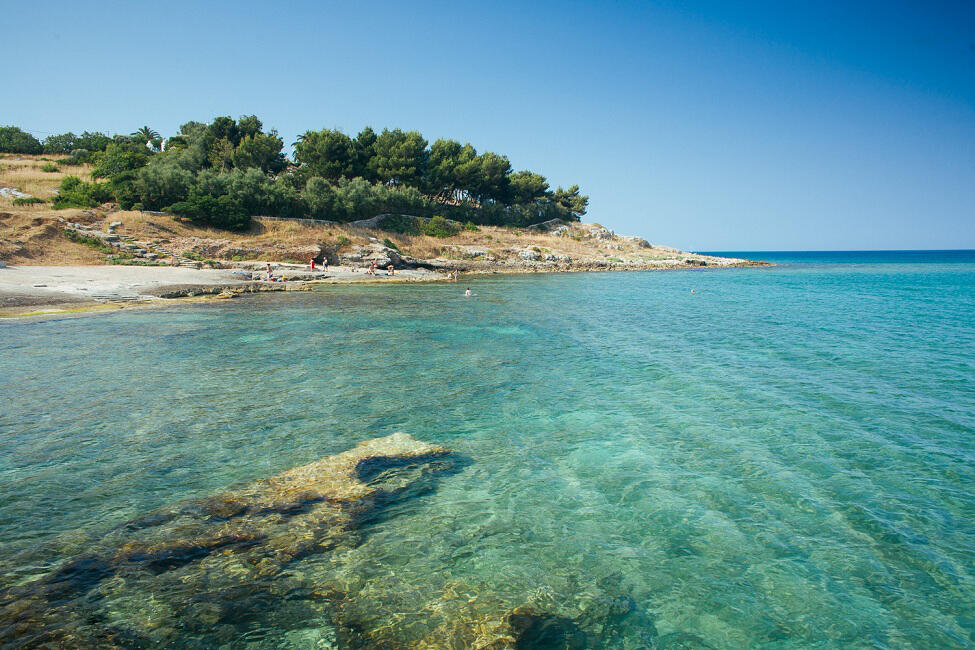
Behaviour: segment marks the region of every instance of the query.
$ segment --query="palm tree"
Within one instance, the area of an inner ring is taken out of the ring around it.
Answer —
[[[141,141],[149,142],[160,138],[160,134],[147,126],[143,126],[143,127],[136,131],[131,134],[132,137],[140,136]]]

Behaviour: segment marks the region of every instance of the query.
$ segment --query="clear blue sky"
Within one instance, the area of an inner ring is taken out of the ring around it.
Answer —
[[[5,80],[0,89],[0,123],[22,126],[38,135],[87,129],[129,133],[145,123],[167,135],[187,120],[256,113],[290,142],[306,128],[339,127],[353,134],[365,125],[419,129],[430,140],[450,136],[509,156],[515,169],[537,170],[556,184],[579,183],[591,197],[590,220],[661,243],[699,250],[975,248],[975,2],[692,2],[232,2],[3,2],[0,6],[6,19],[0,51]]]

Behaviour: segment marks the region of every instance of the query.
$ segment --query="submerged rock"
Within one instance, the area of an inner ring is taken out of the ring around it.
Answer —
[[[39,580],[0,593],[0,646],[123,647],[171,643],[189,632],[204,647],[212,644],[217,629],[232,638],[239,624],[269,615],[268,600],[281,601],[286,594],[312,590],[297,577],[283,573],[289,563],[305,556],[357,543],[356,528],[396,497],[431,488],[430,478],[451,468],[452,455],[446,448],[418,441],[408,435],[399,433],[361,443],[353,449],[211,497],[183,502],[160,509],[122,525],[99,542],[93,552],[72,559]],[[307,597],[296,607],[313,609],[308,616],[321,619],[322,598]],[[151,602],[151,612],[140,604]]]

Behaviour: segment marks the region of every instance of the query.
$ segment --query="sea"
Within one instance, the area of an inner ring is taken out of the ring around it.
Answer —
[[[520,648],[975,648],[975,251],[742,252],[716,253],[775,263],[766,268],[484,276],[443,284],[343,286],[173,307],[0,322],[0,645],[26,646],[56,637],[68,618],[82,639],[90,625],[122,646],[281,648],[467,646],[521,614]],[[74,575],[68,591],[51,591],[60,566],[104,552],[104,538],[161,507],[233,489],[396,431],[447,447],[463,462],[375,509],[339,543],[289,562],[285,572],[250,589],[245,568],[231,590],[215,578],[206,589],[191,571],[213,571],[213,556],[160,566],[138,578],[89,570]],[[34,607],[40,614],[17,628],[18,612]]]

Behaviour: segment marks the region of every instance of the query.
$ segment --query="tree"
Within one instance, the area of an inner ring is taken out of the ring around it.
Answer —
[[[377,138],[374,147],[374,154],[370,162],[370,166],[379,181],[388,184],[419,186],[428,159],[427,142],[417,131],[405,132],[399,129],[391,130],[385,129]]]
[[[263,125],[260,119],[255,115],[248,116],[241,116],[237,123],[238,138],[241,140],[246,137],[250,136],[252,137],[262,133]]]
[[[182,125],[181,125],[179,133],[184,136],[192,140],[202,137],[207,129],[207,125],[204,123],[196,121],[190,121]]]
[[[287,163],[283,153],[283,141],[273,129],[269,134],[257,133],[243,137],[240,143],[234,152],[231,159],[235,168],[259,168],[262,172],[275,174],[283,170]]]
[[[33,135],[13,126],[0,127],[0,153],[37,154],[42,153],[43,149],[42,144]]]
[[[356,151],[352,140],[345,134],[338,130],[323,129],[319,131],[307,131],[299,137],[295,145],[295,160],[299,163],[308,167],[309,173],[314,176],[319,176],[331,181],[335,181],[344,176],[350,178],[354,175],[356,164]]]
[[[113,140],[107,134],[100,132],[93,132],[85,131],[76,139],[75,148],[82,149],[93,152],[97,152],[104,151]]]
[[[553,200],[573,217],[578,221],[586,212],[590,197],[580,194],[580,189],[578,185],[572,185],[568,190],[558,187],[553,196]]]
[[[92,178],[113,178],[124,172],[139,169],[148,163],[149,157],[145,150],[137,144],[134,149],[114,143],[104,152],[97,155],[91,173]]]
[[[228,138],[220,138],[210,143],[207,154],[207,158],[208,162],[211,167],[221,171],[229,171],[233,166],[233,157],[235,150],[233,143]]]
[[[139,171],[133,188],[144,208],[150,210],[160,210],[167,206],[187,198],[194,181],[194,175],[190,172],[181,168],[171,160],[160,163],[153,163]]]
[[[160,138],[160,134],[156,131],[147,126],[144,126],[131,134],[132,137],[137,137],[143,143],[157,140]]]
[[[475,184],[475,178],[479,170],[476,150],[469,143],[462,146],[458,141],[439,139],[431,146],[425,184],[427,191],[443,203],[452,199],[459,200],[459,193]]]
[[[87,148],[78,146],[77,141],[78,137],[73,132],[68,132],[63,134],[49,136],[43,140],[43,153],[48,154],[70,154],[73,150],[78,149]]]
[[[240,136],[237,124],[235,120],[228,116],[221,116],[216,118],[206,127],[205,136],[208,141],[213,141],[226,140],[231,143],[232,147],[236,147],[240,141]]]
[[[376,179],[374,171],[370,168],[370,162],[375,152],[375,143],[378,137],[370,126],[366,126],[357,136],[354,142],[355,161],[354,162],[353,176],[358,176],[374,183]]]
[[[510,163],[506,157],[492,152],[487,152],[477,157],[478,168],[470,188],[471,194],[477,197],[480,201],[489,200],[500,202],[506,202],[508,198],[511,168]]]
[[[545,177],[535,173],[526,170],[517,172],[511,175],[509,179],[510,183],[510,196],[513,203],[520,203],[524,204],[536,202],[544,198],[548,195],[549,186]]]
[[[345,219],[344,207],[333,186],[321,177],[312,177],[307,183],[302,195],[308,207],[310,216],[315,219],[336,220],[341,221]]]

